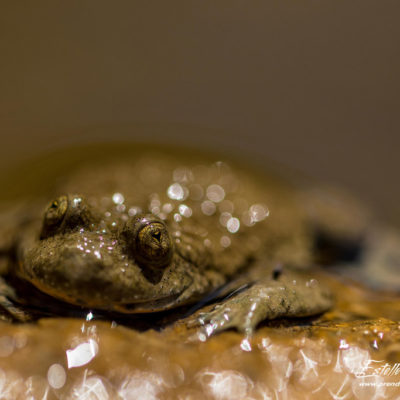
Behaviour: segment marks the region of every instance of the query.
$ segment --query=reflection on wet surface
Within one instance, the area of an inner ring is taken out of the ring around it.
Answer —
[[[13,325],[2,323],[0,341],[0,399],[30,398],[47,399],[214,399],[222,400],[247,399],[302,399],[306,397],[322,399],[397,399],[400,393],[400,323],[393,321],[400,318],[400,298],[382,297],[361,288],[342,284],[331,278],[323,277],[328,285],[340,295],[336,309],[318,319],[296,322],[276,321],[258,329],[253,337],[248,338],[233,331],[224,332],[203,342],[199,331],[178,324],[160,332],[152,331],[140,332],[108,322],[76,319],[44,319],[35,324]]]

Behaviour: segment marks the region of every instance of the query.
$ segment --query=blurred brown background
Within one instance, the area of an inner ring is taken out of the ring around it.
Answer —
[[[400,187],[398,180],[400,81],[400,1],[381,1],[271,1],[204,0],[200,1],[77,1],[59,2],[39,1],[2,2],[0,17],[0,126],[1,132],[0,165],[4,174],[16,163],[32,154],[73,143],[115,139],[126,139],[188,144],[240,154],[260,162],[270,159],[322,180],[342,183],[377,206],[386,217],[400,222]]]

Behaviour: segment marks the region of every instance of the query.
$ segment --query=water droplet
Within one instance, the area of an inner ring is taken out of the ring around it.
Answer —
[[[184,187],[178,183],[173,183],[175,184],[170,185],[168,189],[167,188],[167,193],[168,197],[174,200],[184,200],[186,197],[188,193],[188,189]]]
[[[174,215],[174,220],[177,222],[181,222],[182,220],[182,216],[180,214],[176,213]]]
[[[248,339],[246,338],[247,339],[243,339],[240,345],[240,346],[243,351],[250,352],[252,350],[251,345]]]
[[[202,212],[206,215],[210,216],[214,214],[216,211],[216,205],[211,201],[207,200],[203,202],[202,201],[201,208]]]
[[[310,279],[310,280],[306,282],[306,286],[309,287],[317,287],[318,285],[318,281],[315,279]]]
[[[173,205],[170,203],[165,203],[162,207],[162,211],[167,214],[171,212],[173,209]]]
[[[205,247],[210,247],[212,246],[212,242],[208,239],[205,239],[203,242]]]
[[[230,233],[234,233],[238,232],[238,231],[240,227],[240,222],[238,218],[231,217],[227,222],[227,228]]]
[[[142,211],[141,208],[137,207],[131,207],[130,209],[129,207],[128,214],[130,216],[134,216]]]
[[[220,216],[219,221],[222,226],[226,227],[228,222],[232,217],[232,215],[231,214],[227,212],[223,212]]]
[[[224,190],[221,186],[216,184],[213,184],[209,186],[208,187],[206,191],[206,192],[208,199],[216,203],[220,202],[224,199],[225,195],[225,191]]]
[[[74,198],[73,201],[75,207],[79,206],[79,205],[82,201],[82,199],[80,198]]]
[[[181,204],[180,206],[179,204],[179,213],[183,216],[187,218],[191,217],[192,215],[192,209],[186,205],[185,204]]]
[[[251,206],[249,211],[252,222],[258,222],[264,219],[269,215],[269,211],[267,207],[267,206],[260,204],[255,204]]]
[[[124,201],[125,200],[124,197],[121,193],[114,193],[112,197],[113,202],[116,204],[122,204]]]
[[[158,215],[160,212],[160,208],[156,206],[157,207],[150,207],[150,212],[153,214]]]
[[[221,246],[225,248],[229,247],[231,243],[231,239],[227,236],[222,236],[220,240],[220,242]]]
[[[177,182],[186,183],[192,180],[193,180],[193,175],[192,171],[188,168],[184,167],[182,167],[175,169],[173,172],[173,180]]]
[[[125,211],[126,207],[124,204],[118,204],[116,207],[117,211],[122,213],[123,212]]]

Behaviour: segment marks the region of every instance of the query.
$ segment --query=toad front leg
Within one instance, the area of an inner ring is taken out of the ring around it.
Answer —
[[[285,274],[276,280],[271,279],[258,282],[246,289],[218,304],[210,311],[199,315],[197,323],[203,326],[204,333],[208,336],[227,329],[234,328],[250,336],[261,321],[279,318],[303,317],[317,315],[326,311],[332,307],[333,301],[331,293],[314,279],[305,279],[296,275],[285,276]]]
[[[16,305],[14,303],[12,300],[15,296],[14,290],[4,281],[4,279],[0,278],[0,320],[11,322],[27,322],[32,320],[32,316],[26,312]]]
[[[32,320],[32,317],[18,306],[15,301],[16,297],[14,289],[3,278],[11,269],[15,268],[15,261],[16,255],[15,253],[17,232],[23,228],[26,218],[23,205],[19,204],[14,206],[7,211],[0,214],[0,320],[10,322],[26,322]]]

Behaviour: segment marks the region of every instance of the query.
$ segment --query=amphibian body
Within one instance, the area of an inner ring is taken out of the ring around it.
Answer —
[[[274,177],[256,178],[250,173],[227,163],[194,157],[181,158],[160,152],[149,152],[135,157],[83,166],[60,178],[54,185],[52,194],[34,204],[20,208],[13,218],[9,212],[2,222],[1,252],[3,268],[1,300],[3,318],[24,320],[35,307],[52,310],[53,299],[57,306],[122,314],[156,313],[192,305],[211,296],[217,299],[217,305],[199,319],[210,334],[232,327],[249,333],[264,319],[299,317],[317,315],[332,307],[332,295],[307,271],[313,265],[315,234],[296,192],[289,186]]]

